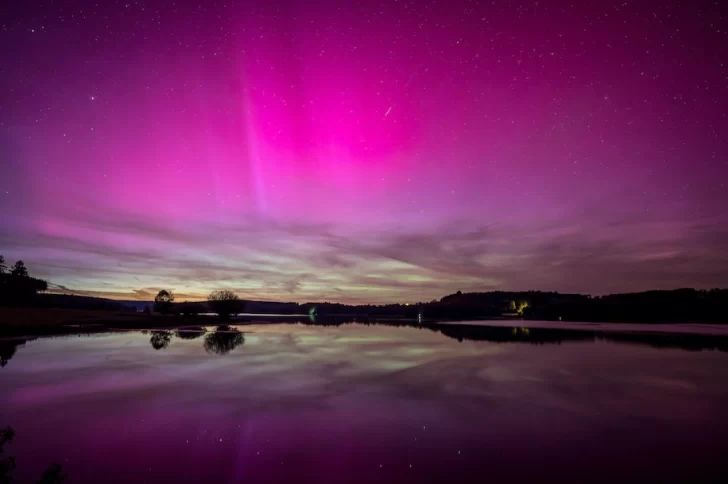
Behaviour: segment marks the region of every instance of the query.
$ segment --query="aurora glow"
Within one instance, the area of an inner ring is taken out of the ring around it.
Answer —
[[[727,151],[728,23],[719,2],[611,2],[470,2],[276,2],[131,2],[15,2],[1,9],[0,51],[0,251],[10,262],[22,257],[35,276],[47,278],[56,290],[146,300],[160,288],[172,288],[180,299],[202,297],[214,288],[232,288],[245,298],[303,301],[382,302],[430,300],[458,290],[536,289],[598,293],[689,286],[704,288],[724,285],[728,279]]]

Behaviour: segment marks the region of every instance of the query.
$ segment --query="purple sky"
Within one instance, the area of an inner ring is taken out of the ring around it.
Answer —
[[[13,2],[0,8],[0,251],[11,263],[21,257],[35,276],[47,278],[57,290],[147,300],[161,287],[176,291],[179,299],[203,297],[216,288],[231,288],[245,298],[304,301],[383,302],[430,300],[455,291],[535,289],[600,293],[658,288],[726,286],[728,279],[728,146],[728,12],[721,1],[649,2],[463,1],[331,2],[160,2],[113,2]]]

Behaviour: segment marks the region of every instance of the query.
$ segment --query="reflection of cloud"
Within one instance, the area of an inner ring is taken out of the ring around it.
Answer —
[[[33,238],[21,231],[0,236],[0,243],[12,251],[21,252],[38,275],[50,279],[55,292],[149,300],[161,288],[177,289],[178,299],[198,300],[221,285],[233,289],[250,299],[291,299],[300,301],[333,299],[349,303],[430,300],[458,290],[529,289],[605,292],[686,286],[710,287],[721,285],[728,275],[728,256],[716,248],[728,244],[728,232],[713,220],[695,221],[690,224],[668,220],[617,219],[610,222],[553,221],[527,227],[501,223],[479,226],[453,223],[416,231],[409,229],[370,231],[363,234],[345,233],[329,225],[297,223],[287,224],[259,218],[203,223],[185,227],[123,214],[103,219],[88,211],[54,214]]]

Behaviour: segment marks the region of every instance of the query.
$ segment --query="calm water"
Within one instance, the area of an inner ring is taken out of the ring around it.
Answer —
[[[445,332],[417,328],[347,324],[335,327],[283,324],[239,327],[245,334],[219,334],[127,332],[3,342],[0,375],[0,427],[11,424],[17,435],[4,454],[17,456],[16,481],[35,483],[50,461],[61,463],[71,482],[485,482],[549,481],[554,482],[678,482],[717,481],[728,479],[728,347],[723,339],[613,334],[606,336],[587,331],[557,331],[541,328],[446,328]]]

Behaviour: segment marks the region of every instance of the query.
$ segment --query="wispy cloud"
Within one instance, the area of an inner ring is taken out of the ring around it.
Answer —
[[[495,223],[474,228],[456,222],[421,231],[381,229],[362,233],[343,232],[327,225],[286,224],[257,218],[180,228],[167,223],[127,218],[97,218],[81,212],[74,217],[57,217],[45,232],[0,235],[0,243],[13,253],[23,253],[34,272],[54,283],[53,290],[60,292],[128,299],[150,300],[159,288],[174,288],[183,299],[200,299],[216,287],[230,288],[251,299],[302,301],[332,299],[350,302],[380,302],[430,300],[458,290],[539,289],[598,293],[684,285],[709,286],[724,284],[728,271],[728,256],[714,248],[728,242],[728,232],[712,221],[689,224],[672,221],[615,220],[609,223],[577,223],[560,219],[534,228]],[[74,235],[91,232],[94,236],[87,238]],[[63,235],[53,229],[62,225]]]

